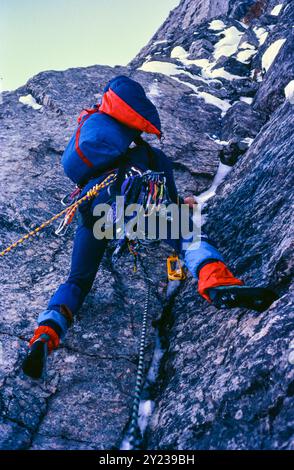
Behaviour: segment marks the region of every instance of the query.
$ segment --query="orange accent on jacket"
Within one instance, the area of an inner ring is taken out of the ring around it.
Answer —
[[[115,93],[110,88],[103,96],[101,105],[99,109],[102,113],[103,112],[116,119],[120,122],[130,127],[140,130],[140,131],[157,135],[160,139],[161,133],[153,124],[138,113]]]

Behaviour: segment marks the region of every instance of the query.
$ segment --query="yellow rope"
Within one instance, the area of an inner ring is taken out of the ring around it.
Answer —
[[[6,254],[10,252],[19,245],[28,239],[36,235],[43,229],[62,216],[70,211],[71,216],[74,211],[76,211],[80,204],[85,201],[89,200],[93,198],[98,194],[100,190],[106,187],[112,183],[116,180],[116,176],[113,172],[99,184],[96,185],[87,192],[87,194],[77,201],[72,204],[50,219],[43,223],[38,227],[28,233],[11,245],[1,252],[0,253],[1,258]]]

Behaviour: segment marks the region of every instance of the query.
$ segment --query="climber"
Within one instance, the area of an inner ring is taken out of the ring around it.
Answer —
[[[91,288],[108,241],[95,238],[93,231],[95,206],[113,201],[114,196],[121,193],[121,189],[127,179],[148,171],[164,174],[169,197],[172,202],[179,205],[180,201],[174,180],[172,166],[169,160],[161,150],[151,146],[141,138],[141,133],[145,132],[161,136],[161,124],[157,110],[147,97],[141,85],[127,77],[119,76],[112,80],[105,88],[101,104],[82,112],[79,119],[79,126],[65,150],[62,161],[66,174],[82,188],[81,197],[95,185],[105,179],[109,172],[116,174],[117,178],[111,187],[105,187],[94,200],[88,201],[80,205],[78,226],[75,237],[69,276],[65,283],[61,284],[50,300],[47,309],[38,316],[38,326],[30,342],[30,351],[23,363],[23,372],[34,378],[41,378],[47,348],[49,353],[58,348],[61,339],[65,337],[67,330]],[[188,269],[198,281],[198,290],[201,296],[217,308],[245,307],[261,312],[267,309],[276,298],[275,294],[268,289],[260,287],[252,288],[244,286],[244,282],[234,276],[225,263],[223,257],[207,236],[202,235],[200,243],[196,244],[186,239],[174,240],[167,234],[166,242],[181,254]]]

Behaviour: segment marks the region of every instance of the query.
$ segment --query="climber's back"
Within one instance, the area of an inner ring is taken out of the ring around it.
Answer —
[[[79,185],[84,185],[89,179],[102,174],[106,171],[119,166],[121,160],[132,143],[144,132],[161,136],[161,124],[157,109],[147,97],[144,90],[140,84],[125,76],[118,76],[109,82],[105,88],[101,103],[90,109],[84,109],[78,119],[78,126],[68,144],[62,158],[62,163],[66,174],[72,181]]]

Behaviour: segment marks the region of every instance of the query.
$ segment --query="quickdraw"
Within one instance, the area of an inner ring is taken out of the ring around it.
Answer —
[[[28,239],[37,235],[38,235],[41,230],[45,228],[53,222],[64,215],[67,225],[71,221],[75,213],[78,208],[83,202],[88,201],[97,196],[100,190],[106,187],[115,182],[117,178],[116,174],[112,173],[104,179],[101,183],[96,185],[88,191],[86,195],[79,199],[68,207],[64,209],[59,213],[48,220],[35,229],[31,231],[1,252],[0,251],[0,256],[2,257],[24,242]]]
[[[66,207],[72,204],[77,201],[79,196],[82,189],[78,186],[77,186],[73,192],[69,193],[61,199],[61,204]]]

